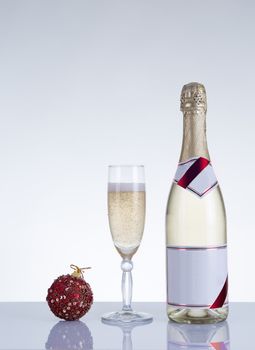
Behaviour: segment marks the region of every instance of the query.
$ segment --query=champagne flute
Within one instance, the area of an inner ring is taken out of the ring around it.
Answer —
[[[121,264],[122,272],[122,291],[123,305],[122,310],[103,315],[102,320],[108,323],[122,322],[127,323],[132,322],[147,323],[152,321],[152,316],[148,314],[133,311],[131,306],[132,292],[132,276],[131,272],[133,267],[132,258],[138,249],[143,235],[145,219],[145,189],[144,166],[140,165],[117,165],[115,166],[109,166],[108,193],[108,214],[110,230],[115,247],[123,259]]]

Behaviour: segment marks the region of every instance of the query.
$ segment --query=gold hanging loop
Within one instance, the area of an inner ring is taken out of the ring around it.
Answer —
[[[71,263],[70,268],[74,270],[74,271],[71,275],[78,278],[84,278],[83,273],[86,271],[84,270],[91,269],[91,267],[86,267],[80,268],[76,265],[72,264]]]

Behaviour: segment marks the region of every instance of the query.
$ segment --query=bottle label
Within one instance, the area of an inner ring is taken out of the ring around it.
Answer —
[[[174,179],[175,183],[185,189],[189,190],[199,197],[202,197],[218,185],[218,182],[213,169],[209,160],[203,157],[195,157],[197,158],[192,158],[184,162],[179,163]]]
[[[227,303],[228,280],[227,275],[227,246],[219,246],[221,247],[203,248],[185,248],[167,247],[167,292],[168,304],[175,306],[213,308],[219,308]]]

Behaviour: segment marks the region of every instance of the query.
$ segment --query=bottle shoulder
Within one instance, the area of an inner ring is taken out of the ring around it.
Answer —
[[[172,209],[174,210],[176,209],[176,205],[188,208],[195,210],[195,208],[204,208],[204,210],[212,210],[214,206],[218,206],[220,210],[224,211],[225,215],[225,208],[223,196],[220,187],[218,183],[209,191],[202,196],[187,188],[183,188],[174,181],[171,187],[168,198],[167,207],[167,212]]]

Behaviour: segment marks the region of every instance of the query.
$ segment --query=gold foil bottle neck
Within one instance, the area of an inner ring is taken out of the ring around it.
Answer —
[[[202,84],[194,82],[193,82],[183,86],[181,94],[181,103],[180,108],[182,112],[193,112],[200,111],[206,113],[207,109],[207,105],[206,92],[205,88]]]

